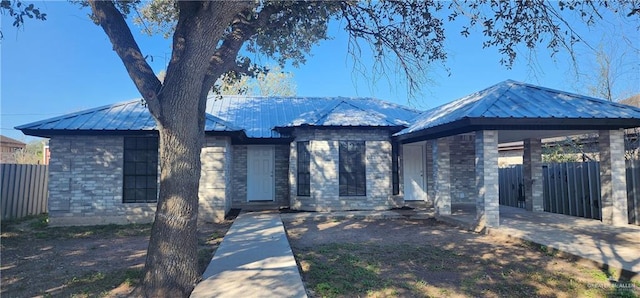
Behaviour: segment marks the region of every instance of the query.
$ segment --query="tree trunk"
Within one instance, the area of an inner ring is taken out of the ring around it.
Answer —
[[[162,111],[170,111],[171,116],[167,118],[160,130],[160,152],[161,170],[159,199],[145,266],[146,270],[143,285],[144,297],[187,297],[199,279],[197,264],[197,231],[198,191],[201,165],[200,155],[203,139],[203,130],[199,120],[201,113],[198,108],[199,96],[182,91],[190,88],[174,88],[166,96],[161,107]]]
[[[158,109],[154,110],[150,104],[150,110],[156,119],[160,137],[160,159],[161,169],[159,199],[148,250],[142,289],[144,297],[188,297],[200,278],[197,261],[197,219],[199,199],[198,194],[201,165],[200,154],[204,138],[205,109],[207,95],[215,79],[225,71],[221,69],[210,69],[211,59],[215,51],[219,38],[209,38],[213,36],[221,36],[233,17],[241,10],[246,8],[247,2],[180,2],[180,17],[174,34],[172,59],[169,64],[163,87],[157,97]]]
[[[230,34],[217,54],[218,43],[225,37],[225,31],[235,22],[239,24],[239,13],[257,4],[251,1],[178,1],[179,16],[173,38],[172,55],[163,84],[156,78],[134,39],[123,16],[112,1],[89,0],[93,15],[110,39],[114,49],[123,62],[130,76],[144,99],[157,124],[160,138],[160,165],[161,169],[158,202],[147,255],[143,282],[135,294],[147,297],[188,297],[200,278],[197,265],[197,219],[199,199],[198,194],[201,167],[200,154],[204,138],[205,111],[207,94],[215,80],[235,64],[237,53],[247,36]]]

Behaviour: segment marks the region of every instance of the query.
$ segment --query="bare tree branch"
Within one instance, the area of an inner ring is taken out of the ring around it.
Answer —
[[[128,26],[123,16],[117,9],[112,1],[102,1],[90,0],[89,2],[94,16],[109,38],[113,45],[113,49],[122,60],[129,75],[140,93],[148,105],[153,115],[155,111],[159,111],[159,107],[157,101],[157,95],[162,85],[145,59]]]

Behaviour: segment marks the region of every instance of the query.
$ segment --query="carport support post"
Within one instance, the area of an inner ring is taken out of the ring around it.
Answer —
[[[490,130],[476,131],[475,145],[476,159],[475,157],[477,198],[476,201],[476,219],[478,226],[499,227],[499,199],[498,158],[498,131]]]
[[[600,179],[601,187],[602,215],[602,222],[608,224],[618,226],[628,225],[627,195],[626,186],[626,173],[624,151],[624,135],[623,130],[601,130],[599,134]]]
[[[450,147],[448,138],[439,138],[432,143],[433,160],[434,188],[435,197],[434,200],[434,204],[437,215],[451,215],[451,192],[450,179],[451,175],[450,166]]]
[[[536,212],[540,212],[544,211],[543,202],[543,184],[542,161],[542,154],[541,139],[526,139],[524,142],[524,154],[523,158],[525,202],[526,210]]]

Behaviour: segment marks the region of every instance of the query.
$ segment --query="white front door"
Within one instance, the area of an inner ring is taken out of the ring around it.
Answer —
[[[425,200],[426,196],[425,188],[424,169],[424,145],[403,145],[403,166],[404,188],[404,201],[421,200]]]
[[[274,201],[275,197],[274,161],[275,155],[273,146],[248,146],[247,159],[247,201]]]

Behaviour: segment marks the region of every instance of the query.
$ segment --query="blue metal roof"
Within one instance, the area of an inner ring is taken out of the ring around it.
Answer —
[[[509,80],[507,80],[483,90],[425,112],[412,121],[412,125],[395,135],[399,136],[427,129],[434,128],[466,119],[543,119],[547,120],[576,119],[626,119],[640,123],[640,108],[625,105],[604,100]]]
[[[330,98],[308,97],[271,97],[249,96],[211,96],[207,103],[207,112],[242,127],[249,138],[276,138],[281,137],[280,133],[273,128],[290,127],[303,125],[324,126],[349,126],[384,127],[404,125],[408,125],[410,120],[418,115],[419,111],[395,104],[371,98],[346,98],[342,97]]]
[[[156,123],[147,108],[140,99],[123,102],[82,111],[40,121],[19,126],[15,129],[26,131],[105,131],[151,131],[156,130]],[[223,120],[211,115],[206,115],[205,127],[205,131],[239,131],[242,130]]]
[[[351,98],[224,96],[212,95],[207,99],[205,132],[242,132],[249,138],[282,138],[278,128],[303,126],[358,127],[387,127],[410,126],[396,134],[401,140],[424,139],[482,129],[522,129],[526,130],[547,129],[564,129],[563,125],[570,125],[572,129],[614,129],[640,126],[640,108],[633,107],[603,100],[508,80],[445,105],[423,112],[392,103],[370,98]],[[47,136],[58,133],[110,131],[156,131],[156,125],[146,106],[138,99],[74,113],[16,127],[28,135]]]

